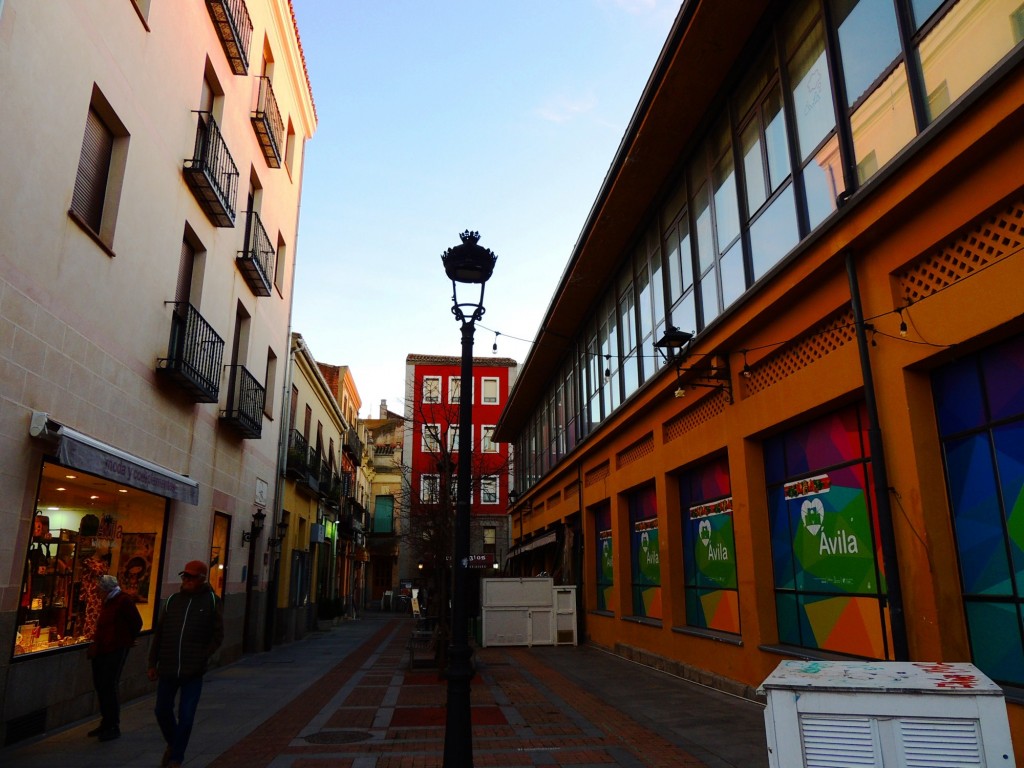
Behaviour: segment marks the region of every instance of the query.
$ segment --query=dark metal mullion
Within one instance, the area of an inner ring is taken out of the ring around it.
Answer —
[[[793,186],[798,222],[798,230],[801,241],[811,232],[807,197],[803,171],[804,167],[798,144],[798,125],[792,93],[792,85],[789,75],[787,52],[783,46],[781,28],[778,24],[773,31],[772,38],[778,64],[783,113],[786,126],[786,141],[790,164],[790,174]]]
[[[896,21],[902,49],[902,55],[909,87],[912,112],[914,116],[916,133],[920,134],[928,124],[927,103],[927,95],[922,72],[916,63],[916,48],[913,43],[914,32],[911,14],[908,4],[909,0],[893,0],[895,4]]]
[[[838,39],[838,32],[832,22],[830,0],[819,0],[822,8],[822,20],[824,31],[826,60],[830,85],[832,93],[836,132],[839,139],[841,163],[844,179],[845,197],[855,193],[859,185],[856,157],[851,126],[849,118],[850,112],[847,106],[847,97]],[[837,209],[841,205],[840,200],[836,200]]]

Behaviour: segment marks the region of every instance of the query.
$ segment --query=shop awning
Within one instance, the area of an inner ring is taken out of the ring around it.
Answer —
[[[64,465],[142,490],[193,505],[198,505],[198,483],[190,478],[133,455],[51,420],[47,413],[33,412],[30,428],[30,436],[56,442],[56,454],[59,461]]]
[[[537,548],[543,546],[555,543],[557,536],[557,531],[551,531],[513,548],[507,554],[506,560]]]

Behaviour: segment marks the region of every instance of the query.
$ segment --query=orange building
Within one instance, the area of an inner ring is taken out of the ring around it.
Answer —
[[[1024,310],[1024,174],[1024,12],[1018,2],[917,0],[684,1],[498,424],[497,438],[514,443],[516,460],[512,532],[517,549],[579,588],[585,637],[620,653],[748,696],[783,658],[971,661],[1004,687],[1019,761],[1024,755]]]

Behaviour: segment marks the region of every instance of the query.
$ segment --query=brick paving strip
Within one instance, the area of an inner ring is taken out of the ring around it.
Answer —
[[[444,740],[445,680],[434,670],[407,670],[408,624],[398,620],[388,624],[289,703],[209,764],[213,768],[441,768]],[[670,766],[697,768],[705,764],[575,684],[524,648],[488,648],[476,650],[478,672],[472,686],[474,763],[478,768],[506,766],[574,766],[578,768],[617,765],[633,768]]]

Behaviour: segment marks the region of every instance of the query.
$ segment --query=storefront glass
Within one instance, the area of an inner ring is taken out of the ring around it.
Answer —
[[[136,598],[145,631],[152,628],[158,585],[165,528],[167,499],[156,495],[47,461],[42,469],[30,543],[26,555],[18,612],[14,653],[15,657],[90,642],[101,605],[98,577],[107,573],[117,576],[122,590]]]
[[[656,495],[654,486],[629,493],[628,500],[631,530],[631,544],[633,615],[638,617],[662,619],[662,599],[659,536]]]
[[[610,507],[604,506],[594,512],[594,518],[597,542],[596,553],[596,561],[597,611],[613,611],[615,607],[614,582],[613,537],[612,533]]]

